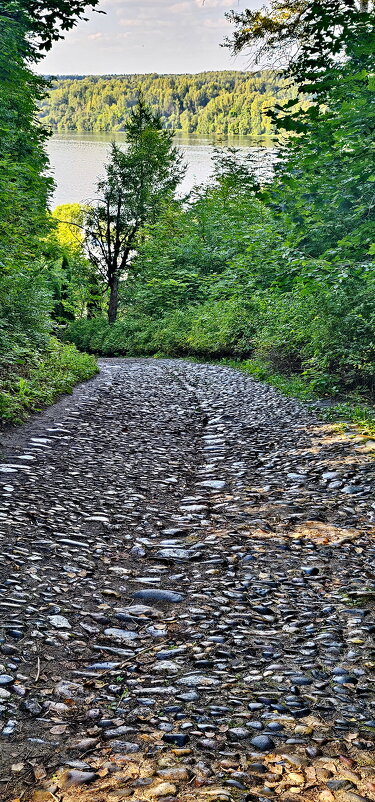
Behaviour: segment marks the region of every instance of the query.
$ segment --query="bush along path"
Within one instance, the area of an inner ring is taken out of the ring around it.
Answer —
[[[0,611],[1,800],[77,802],[208,800],[335,802],[375,801],[374,737],[374,561],[373,444],[354,434],[350,437],[317,420],[296,402],[230,368],[165,360],[103,360],[99,377],[18,430],[3,436]]]
[[[87,380],[98,372],[96,361],[93,356],[78,351],[74,345],[62,344],[54,338],[50,338],[47,346],[41,351],[30,351],[20,364],[14,364],[5,363],[0,366],[0,429],[10,424],[20,423],[27,418],[30,413],[39,411],[44,407],[53,403],[61,394],[70,393],[77,382]]]

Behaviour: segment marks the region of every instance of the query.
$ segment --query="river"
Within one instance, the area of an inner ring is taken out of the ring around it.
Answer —
[[[125,137],[122,133],[106,134],[56,133],[49,140],[47,146],[52,174],[55,180],[56,187],[51,203],[51,207],[66,203],[84,203],[93,201],[98,178],[103,175],[104,165],[108,157],[111,142],[125,143]],[[182,151],[187,165],[186,175],[179,188],[179,194],[183,195],[189,192],[194,185],[207,182],[212,172],[213,166],[212,159],[215,147],[228,146],[239,148],[243,154],[252,153],[259,171],[269,170],[275,155],[274,145],[271,140],[266,141],[244,136],[218,136],[178,135],[175,141]]]

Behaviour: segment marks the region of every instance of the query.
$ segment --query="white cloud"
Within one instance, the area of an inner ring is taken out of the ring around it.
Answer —
[[[219,30],[217,29],[227,29],[227,21],[224,19],[217,19],[215,20],[211,19],[207,19],[202,22],[202,25],[206,28]]]
[[[196,6],[203,7],[208,9],[213,8],[221,8],[228,9],[232,8],[235,4],[235,0],[193,0]]]
[[[169,6],[169,12],[174,13],[178,13],[186,11],[190,11],[191,5],[187,0],[184,2],[179,2]]]
[[[89,13],[89,22],[80,22],[74,30],[67,33],[65,40],[55,45],[50,53],[38,66],[39,71],[48,73],[97,74],[133,72],[168,72],[172,73],[197,72],[204,70],[233,69],[246,68],[245,56],[233,60],[229,50],[219,46],[231,31],[230,23],[225,19],[225,12],[234,7],[240,11],[247,7],[261,6],[263,0],[101,0],[100,7],[106,14]]]
[[[118,21],[119,24],[123,26],[130,27],[136,27],[143,24],[143,19],[139,18],[120,18]]]

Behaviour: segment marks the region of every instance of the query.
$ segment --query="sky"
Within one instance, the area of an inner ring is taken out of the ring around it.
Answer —
[[[106,15],[88,12],[89,22],[82,21],[59,42],[39,65],[39,71],[45,74],[82,74],[175,73],[198,72],[206,70],[243,69],[248,68],[248,57],[244,55],[233,57],[228,49],[219,46],[232,30],[232,25],[225,19],[225,12],[232,10],[239,11],[261,5],[255,0],[102,0],[99,7]]]

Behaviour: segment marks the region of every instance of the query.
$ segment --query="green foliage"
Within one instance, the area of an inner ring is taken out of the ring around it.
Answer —
[[[79,347],[107,355],[132,354],[168,354],[178,356],[195,355],[211,359],[228,358],[249,359],[269,376],[277,377],[279,389],[293,385],[307,397],[357,392],[372,398],[375,387],[375,267],[368,254],[362,262],[342,262],[335,258],[313,257],[288,244],[290,221],[287,215],[275,212],[261,198],[253,173],[252,164],[240,160],[240,155],[231,151],[217,158],[216,176],[212,185],[196,191],[189,202],[174,202],[154,225],[147,228],[134,265],[132,278],[122,289],[122,316],[111,332],[103,320],[77,322],[69,328],[68,335]]]
[[[87,258],[84,247],[84,232],[85,210],[78,203],[60,205],[53,210],[51,217],[52,227],[43,244],[43,255],[47,262],[45,281],[47,282],[53,300],[52,315],[57,322],[63,324],[84,314],[91,306],[96,312],[102,308],[102,296],[94,271]]]
[[[0,419],[7,423],[18,423],[23,421],[29,413],[39,411],[45,406],[53,403],[60,395],[71,392],[76,383],[91,378],[98,371],[95,359],[90,355],[80,353],[73,345],[63,345],[52,337],[43,351],[37,352],[33,351],[25,362],[19,364],[10,371],[0,374]]]
[[[232,39],[227,39],[226,44],[236,53],[251,47],[256,57],[256,61],[271,57],[281,63],[287,64],[286,75],[293,76],[300,89],[307,80],[314,81],[314,94],[318,91],[324,80],[324,72],[345,57],[347,45],[352,39],[353,34],[358,36],[359,29],[366,20],[369,5],[368,0],[328,0],[270,0],[269,5],[257,10],[246,9],[242,12],[231,11],[226,15],[235,27]]]
[[[27,14],[29,22],[29,29],[34,41],[37,53],[42,53],[51,49],[54,42],[63,38],[65,32],[73,28],[82,17],[87,8],[95,8],[100,0],[20,0],[20,4],[22,8]]]
[[[290,240],[298,243],[305,253],[315,256],[324,254],[332,261],[367,259],[375,238],[374,183],[374,146],[375,112],[374,93],[370,87],[369,75],[375,68],[375,60],[373,50],[375,30],[362,35],[360,41],[353,41],[348,49],[348,60],[325,74],[324,105],[310,107],[303,116],[299,112],[298,119],[304,126],[303,136],[291,139],[285,149],[278,186],[274,190],[272,199],[288,216],[290,224]]]
[[[224,353],[232,353],[226,341],[231,326],[225,313],[221,322],[218,312],[214,321],[212,317],[212,306],[208,304],[206,309],[200,306],[171,312],[158,320],[141,315],[127,316],[118,320],[110,326],[104,318],[76,321],[70,325],[64,334],[64,338],[75,343],[81,349],[106,356],[166,354],[176,356],[183,356],[200,353],[207,356],[220,356]],[[216,328],[219,322],[220,333]]]
[[[327,420],[337,421],[338,419],[353,422],[365,436],[375,438],[375,412],[374,408],[362,403],[356,403],[353,399],[353,403],[345,402],[333,405],[319,412],[319,416]]]
[[[147,317],[137,316],[133,318],[129,316],[118,320],[110,325],[107,319],[103,317],[77,320],[68,327],[63,334],[64,340],[72,342],[80,349],[95,354],[100,354],[105,356],[138,355],[153,354],[157,349],[156,340],[153,339],[154,333],[154,324]]]
[[[75,24],[86,4],[78,0],[72,2],[41,0],[0,0],[0,314],[0,418],[14,422],[22,418],[25,409],[33,410],[55,398],[57,394],[71,388],[73,382],[93,372],[93,363],[72,349],[63,349],[50,338],[53,307],[53,286],[57,279],[56,257],[57,239],[52,249],[51,216],[46,209],[53,182],[45,174],[48,162],[44,149],[46,131],[37,120],[38,107],[47,83],[32,72],[32,66],[60,35]]]
[[[332,261],[361,260],[370,253],[375,234],[374,189],[374,146],[375,112],[373,81],[375,66],[375,17],[373,3],[362,0],[270,0],[270,4],[259,11],[232,12],[229,16],[236,27],[231,44],[236,52],[248,46],[254,47],[258,58],[276,51],[282,52],[286,67],[283,72],[284,79],[290,79],[297,90],[297,97],[283,104],[276,104],[269,114],[278,131],[295,132],[297,136],[289,136],[278,168],[279,180],[270,192],[269,201],[288,216],[290,242],[299,246],[310,256],[326,255]],[[312,102],[308,104],[297,102],[306,99],[307,92]]]
[[[259,380],[270,384],[285,395],[294,397],[306,402],[312,401],[316,397],[313,389],[303,376],[298,375],[286,376],[285,374],[277,372],[272,364],[258,356],[253,359],[245,360],[239,363],[235,362],[228,363],[239,369],[251,374],[255,378]]]
[[[188,202],[172,204],[154,226],[146,227],[144,238],[138,249],[138,257],[133,267],[131,280],[124,289],[122,297],[122,308],[132,308],[134,301],[143,314],[158,317],[167,311],[212,299],[242,296],[249,281],[245,260],[262,258],[264,272],[257,279],[262,283],[265,279],[267,267],[272,276],[277,269],[275,252],[270,254],[270,242],[282,244],[281,233],[270,212],[254,194],[253,164],[250,157],[244,159],[235,150],[216,154],[216,175],[212,185],[196,189]]]
[[[43,130],[35,121],[37,106],[42,94],[42,82],[33,74],[24,58],[25,43],[27,32],[26,23],[21,14],[16,20],[3,15],[0,3],[0,79],[1,87],[0,110],[0,273],[10,270],[14,262],[25,264],[38,253],[39,239],[47,229],[46,205],[51,182],[42,175],[47,163],[42,146],[44,136]]]
[[[24,39],[22,49],[22,56],[29,61],[38,61],[46,51],[51,49],[53,42],[63,38],[65,32],[74,27],[83,16],[86,8],[93,8],[98,4],[99,0],[45,0],[0,0],[0,21],[8,21],[13,25],[18,25],[21,21],[28,35]]]
[[[155,113],[160,113],[163,127],[186,133],[266,136],[272,134],[272,123],[266,112],[277,102],[287,101],[295,96],[295,89],[291,88],[290,83],[269,69],[254,73],[234,71],[208,72],[191,75],[164,75],[84,76],[60,77],[52,79],[50,94],[41,101],[40,117],[43,123],[59,131],[123,131],[139,90],[147,103]]]
[[[51,299],[41,275],[33,275],[28,272],[19,271],[3,276],[0,282],[0,370],[12,365],[34,350],[42,349],[47,345],[51,326],[49,315],[51,307]]]

